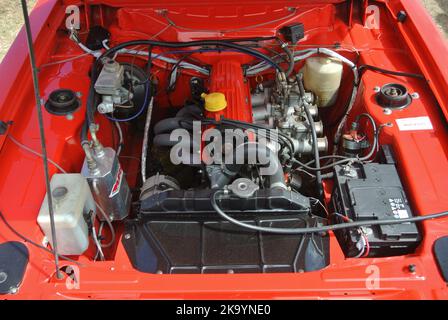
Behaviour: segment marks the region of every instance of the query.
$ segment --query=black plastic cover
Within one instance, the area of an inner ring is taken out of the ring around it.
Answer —
[[[110,32],[106,29],[101,26],[93,26],[89,31],[89,33],[86,42],[86,46],[91,50],[98,50],[103,49],[103,41],[109,39],[110,37]]]
[[[0,294],[7,294],[16,292],[22,282],[29,259],[29,252],[26,246],[20,242],[8,242],[0,244]]]
[[[446,283],[447,282],[448,284],[448,236],[446,237],[440,238],[435,242],[434,247],[434,254],[436,258],[439,268]]]
[[[299,213],[310,213],[310,203],[309,198],[304,196],[297,192],[280,189],[262,189],[255,192],[253,196],[247,199],[243,199],[232,195],[221,198],[220,202],[221,208],[227,212],[236,212],[247,211],[256,212],[260,211],[265,212],[293,211]],[[140,214],[145,215],[164,212],[174,213],[189,212],[213,212],[210,199],[216,190],[205,189],[203,190],[173,190],[161,192],[147,198],[141,201]]]
[[[123,244],[134,267],[141,272],[152,273],[184,274],[189,273],[261,273],[284,272],[302,272],[320,270],[329,264],[329,242],[327,234],[298,235],[281,235],[261,233],[244,229],[225,221],[216,220],[216,213],[210,213],[206,215],[190,214],[183,216],[167,214],[158,219],[154,216],[150,219],[129,221],[126,223]],[[259,214],[252,218],[241,214],[233,216],[247,223],[256,223],[260,226],[297,228],[319,226],[324,222],[321,218],[292,214],[276,217]]]
[[[299,40],[303,39],[305,35],[305,32],[303,23],[298,23],[296,24],[288,25],[283,27],[280,31],[283,34],[284,38],[292,44],[296,44]]]
[[[335,166],[335,184],[332,199],[335,212],[346,216],[354,221],[379,220],[400,219],[412,217],[413,215],[395,166],[391,164],[368,163],[370,164],[356,164],[349,167],[341,166]],[[415,223],[392,225],[381,225],[364,228],[370,245],[370,256],[378,257],[407,254],[414,251],[420,242],[421,238],[419,231]],[[355,256],[360,253],[356,245],[359,240],[359,233],[354,229],[345,229],[335,232],[339,241],[347,256]],[[341,219],[337,217],[337,223],[342,223]]]

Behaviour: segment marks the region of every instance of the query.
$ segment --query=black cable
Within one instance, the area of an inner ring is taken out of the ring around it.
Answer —
[[[257,50],[232,42],[225,41],[219,40],[203,40],[184,42],[165,42],[150,40],[135,40],[133,41],[125,42],[118,45],[104,52],[101,57],[96,61],[98,61],[105,57],[111,55],[120,50],[130,46],[146,45],[150,45],[159,47],[172,48],[200,47],[209,46],[218,46],[230,48],[256,57],[267,62],[275,67],[278,71],[283,71],[277,63],[273,61],[270,57],[264,54]]]
[[[384,74],[402,77],[406,77],[420,79],[426,80],[425,76],[421,74],[412,73],[408,72],[397,71],[389,70],[370,65],[365,64],[360,66],[359,66],[358,70],[359,74],[358,86],[360,82],[362,77],[366,70],[368,70],[379,73]]]
[[[8,228],[8,229],[18,237],[28,243],[53,255],[55,255],[54,251],[43,246],[38,244],[26,237],[21,234],[11,226],[4,216],[2,212],[0,210],[0,218],[3,222]],[[59,258],[76,264],[81,266],[82,264],[74,260],[62,255],[58,254]]]
[[[292,51],[289,48],[287,44],[288,43],[283,43],[279,38],[278,40],[281,45],[281,47],[286,54],[288,58],[289,62],[288,68],[286,72],[285,73],[286,77],[290,76],[291,74],[294,70],[295,64],[294,55]]]
[[[150,74],[152,67],[152,54],[153,48],[154,47],[150,46],[148,48],[148,59],[146,71],[147,75],[146,79],[142,82],[137,83],[136,86],[140,85],[144,85],[148,83],[151,79],[151,74]],[[132,66],[135,66],[135,64],[136,63],[132,62]],[[133,62],[136,56],[134,54]]]
[[[309,109],[308,102],[306,101],[304,84],[303,83],[303,75],[304,74],[300,73],[296,76],[296,80],[298,84],[303,103],[303,108],[305,112],[311,131],[313,143],[313,147],[315,163],[316,167],[316,184],[318,195],[320,200],[323,200],[323,188],[321,172],[320,167],[320,159],[317,134],[314,121]]]
[[[168,85],[166,89],[167,94],[168,94],[173,91],[174,87],[174,83],[173,86],[170,86],[170,81],[172,76],[174,72],[177,72],[177,70],[180,64],[192,54],[193,53],[188,53],[181,57],[172,68],[169,73],[168,78],[167,76],[168,81]]]
[[[371,220],[355,222],[351,222],[333,225],[318,227],[292,228],[273,228],[254,225],[242,222],[235,219],[226,214],[218,205],[216,199],[216,195],[223,194],[224,190],[216,190],[211,197],[211,204],[214,210],[223,218],[231,223],[232,223],[243,228],[261,232],[281,234],[303,234],[318,233],[351,228],[356,228],[364,226],[387,225],[394,225],[408,223],[414,223],[429,220],[448,217],[448,211],[440,213],[402,219],[376,220]]]

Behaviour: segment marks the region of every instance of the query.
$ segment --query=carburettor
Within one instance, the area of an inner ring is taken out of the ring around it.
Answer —
[[[252,95],[252,105],[253,119],[255,123],[265,125],[271,128],[276,128],[281,132],[289,136],[293,143],[295,154],[311,154],[313,151],[313,142],[311,132],[311,128],[306,116],[304,107],[307,106],[314,120],[318,118],[318,106],[312,102],[315,100],[313,92],[300,92],[299,81],[301,81],[299,76],[289,79],[282,73],[278,73],[273,86],[267,87],[259,84],[256,90]],[[323,137],[323,125],[321,121],[315,121],[314,124],[318,137],[318,147],[321,152],[327,151],[328,147],[327,137]]]

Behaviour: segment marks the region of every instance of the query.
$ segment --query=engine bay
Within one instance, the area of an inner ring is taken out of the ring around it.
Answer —
[[[58,210],[55,215],[78,214],[77,224],[70,227],[56,225],[60,253],[66,255],[84,254],[92,240],[96,248],[94,260],[111,259],[104,249],[116,243],[116,224],[123,224],[122,242],[132,264],[137,270],[149,273],[240,273],[317,271],[329,264],[329,236],[326,226],[347,224],[334,232],[347,258],[382,257],[412,253],[422,239],[416,224],[397,221],[414,217],[396,169],[393,149],[380,143],[381,128],[388,124],[378,124],[370,114],[355,109],[362,69],[375,70],[375,66],[355,64],[356,52],[339,53],[341,46],[297,48],[307,32],[302,22],[283,23],[274,35],[215,40],[206,37],[184,42],[162,41],[163,33],[154,40],[116,41],[113,28],[91,27],[84,44],[76,28],[69,31],[68,38],[95,58],[91,71],[91,82],[86,104],[86,115],[80,140],[86,157],[81,173],[88,183],[92,197],[75,198],[79,184],[70,182],[73,175],[64,173],[53,177],[55,202],[85,201],[80,213]],[[377,104],[389,112],[409,107],[413,99],[404,85],[391,83],[380,88],[376,95]],[[76,92],[62,88],[52,92],[45,106],[48,112],[67,118],[80,107]],[[129,155],[140,161],[140,173],[131,189],[120,159],[130,144],[134,144],[141,139],[141,153]],[[118,138],[116,146],[104,147],[103,120],[108,120]],[[48,204],[44,202],[37,220],[51,242]],[[143,10],[163,19],[169,19],[166,12]],[[122,9],[116,13],[119,20],[123,14],[136,15],[136,11]],[[329,203],[325,197],[324,185],[333,187]],[[285,14],[292,15],[296,9],[287,7]],[[402,75],[413,78],[423,77],[418,74]]]
[[[405,146],[407,126],[433,98],[425,77],[401,41],[394,38],[392,27],[395,21],[385,13],[381,17],[384,31],[363,27],[350,35],[352,24],[361,23],[360,12],[343,1],[323,4],[308,3],[297,7],[277,4],[231,8],[227,5],[221,17],[216,6],[204,13],[198,6],[123,6],[100,4],[81,14],[81,27],[66,29],[61,23],[54,41],[49,44],[50,59],[40,64],[41,87],[46,116],[54,132],[49,150],[59,150],[51,155],[51,195],[45,195],[36,220],[43,235],[45,247],[54,249],[53,235],[57,237],[58,255],[93,265],[128,260],[134,270],[149,274],[313,273],[334,266],[335,261],[354,261],[411,256],[417,253],[427,234],[420,224],[422,206],[416,205],[417,184],[412,182]],[[363,37],[384,42],[381,50],[363,42]],[[431,114],[427,128],[441,127]],[[400,63],[381,63],[389,55]],[[11,145],[20,146],[20,142],[11,140]],[[10,124],[13,140],[15,124]]]

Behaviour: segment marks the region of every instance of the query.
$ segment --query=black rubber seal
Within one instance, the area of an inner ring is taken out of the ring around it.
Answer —
[[[408,107],[412,102],[412,98],[408,92],[407,88],[403,85],[395,83],[391,83],[383,86],[376,96],[376,100],[379,105],[383,108],[396,109],[402,109]]]
[[[75,92],[69,89],[59,89],[52,92],[49,97],[45,105],[46,110],[50,113],[56,115],[64,116],[70,114],[74,112],[79,108],[81,104]]]
[[[29,259],[29,252],[26,246],[20,242],[8,242],[0,244],[0,294],[7,294],[16,293],[22,282]]]

